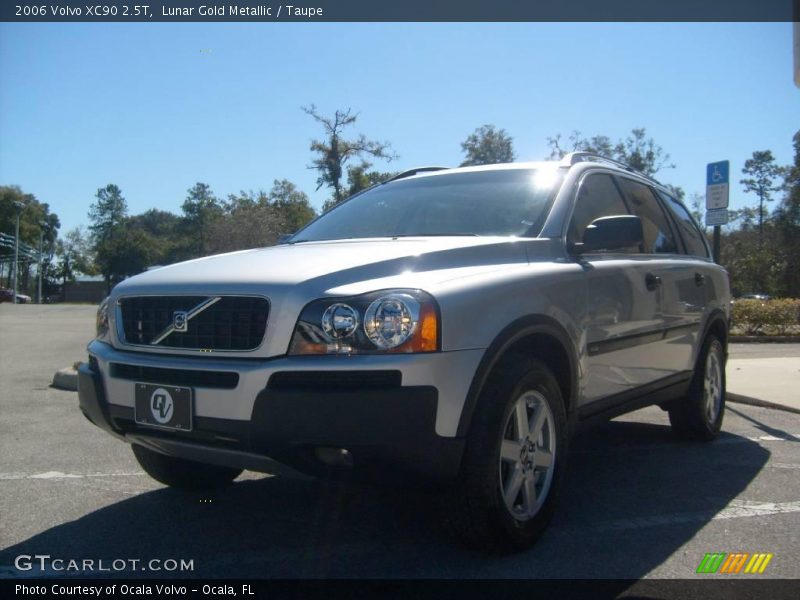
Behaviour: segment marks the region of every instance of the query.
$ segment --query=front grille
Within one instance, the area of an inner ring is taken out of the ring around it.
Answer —
[[[176,312],[189,313],[204,302],[212,300],[217,296],[143,296],[123,298],[119,302],[124,343],[166,348],[178,348],[183,349],[245,351],[255,349],[261,344],[265,333],[269,309],[268,300],[260,297],[234,296],[222,296],[212,304],[186,321],[186,331],[173,331],[157,343],[153,344],[175,321]]]
[[[190,387],[233,389],[237,387],[239,380],[239,375],[235,372],[200,370],[177,369],[141,366],[118,363],[110,363],[110,375],[114,378],[146,383],[151,383]]]

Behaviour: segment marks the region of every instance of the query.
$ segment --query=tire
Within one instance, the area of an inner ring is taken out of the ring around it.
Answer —
[[[542,363],[523,356],[515,356],[496,370],[479,398],[471,424],[459,477],[454,487],[447,495],[445,517],[449,530],[466,545],[488,552],[503,553],[518,551],[529,547],[539,538],[552,518],[565,467],[568,437],[565,406],[559,386],[551,371]]]
[[[236,477],[241,474],[243,470],[197,462],[161,454],[139,445],[132,444],[133,454],[144,471],[154,479],[166,485],[177,488],[198,490],[220,488],[231,484]]]
[[[717,436],[721,428],[725,410],[725,399],[726,387],[724,350],[722,344],[716,336],[710,335],[704,340],[687,396],[673,404],[668,410],[670,422],[675,433],[683,439],[702,441],[711,441]]]

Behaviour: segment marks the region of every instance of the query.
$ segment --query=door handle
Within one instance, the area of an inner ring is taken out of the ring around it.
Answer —
[[[694,276],[695,282],[698,287],[704,285],[705,281],[705,277],[702,273],[696,272]]]
[[[652,273],[647,273],[645,279],[646,286],[649,291],[653,291],[662,285],[662,281],[661,277],[656,275]]]

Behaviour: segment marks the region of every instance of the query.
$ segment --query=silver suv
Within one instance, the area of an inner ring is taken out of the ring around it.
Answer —
[[[569,439],[580,425],[654,404],[664,408],[677,435],[709,441],[719,432],[724,412],[726,351],[730,299],[727,273],[710,259],[707,240],[683,205],[664,186],[622,164],[584,153],[573,153],[561,161],[450,169],[416,169],[355,195],[276,246],[207,257],[150,271],[121,282],[99,309],[96,339],[88,346],[89,360],[80,370],[80,407],[90,421],[130,444],[142,468],[159,481],[172,486],[201,487],[228,485],[244,469],[272,472],[283,464],[308,473],[342,472],[395,481],[408,477],[438,484],[449,498],[447,516],[450,528],[468,543],[499,551],[523,548],[533,543],[551,519],[565,468]]]

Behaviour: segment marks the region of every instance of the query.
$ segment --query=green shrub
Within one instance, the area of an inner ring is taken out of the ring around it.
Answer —
[[[734,301],[732,308],[732,327],[747,335],[784,335],[798,331],[800,327],[800,299],[782,299],[762,300],[749,299]]]

